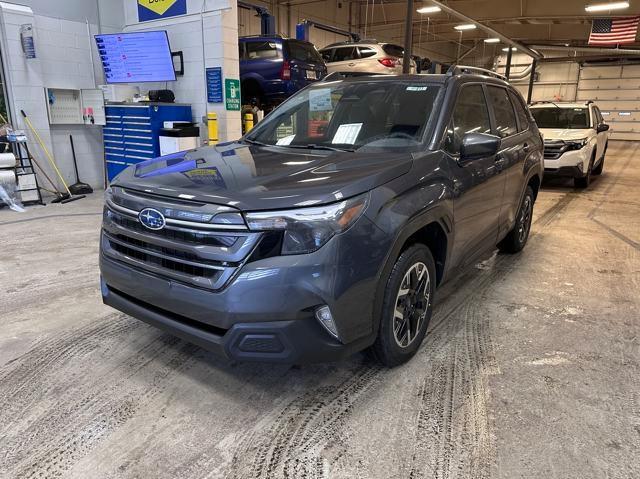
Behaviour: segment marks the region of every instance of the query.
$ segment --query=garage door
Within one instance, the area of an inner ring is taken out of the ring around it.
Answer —
[[[629,140],[640,140],[640,65],[606,65],[601,66],[586,66],[581,69],[579,78],[577,96],[577,100],[592,100],[596,101],[601,110],[606,122],[610,124],[612,129],[612,139]]]

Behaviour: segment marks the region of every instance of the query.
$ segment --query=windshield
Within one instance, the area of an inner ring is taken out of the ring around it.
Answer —
[[[532,108],[531,112],[539,128],[570,129],[585,129],[590,128],[589,119],[589,113],[588,108],[573,108],[551,107],[543,108]]]
[[[331,82],[304,89],[273,111],[252,131],[244,138],[257,143],[302,148],[316,148],[353,150],[363,147],[403,147],[419,144],[433,111],[441,86],[409,81],[360,81],[356,82]]]

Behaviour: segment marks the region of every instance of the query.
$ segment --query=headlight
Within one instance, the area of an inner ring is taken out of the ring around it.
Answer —
[[[588,138],[584,138],[582,139],[567,141],[566,142],[567,145],[569,150],[579,150],[581,149],[588,144],[589,140]]]
[[[286,255],[310,253],[320,248],[336,234],[343,232],[356,222],[365,209],[369,195],[363,195],[337,203],[321,206],[280,211],[247,213],[245,217],[250,230],[263,231],[284,230],[282,249],[281,254]]]

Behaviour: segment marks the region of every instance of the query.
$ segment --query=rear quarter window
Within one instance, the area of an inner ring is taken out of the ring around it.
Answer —
[[[526,107],[523,102],[520,98],[518,94],[510,90],[509,95],[515,110],[518,121],[518,125],[519,131],[526,131],[529,127],[529,115],[527,114]]]
[[[382,47],[385,53],[388,55],[396,57],[403,57],[404,51],[403,47],[398,45],[392,44],[386,44],[382,46]]]

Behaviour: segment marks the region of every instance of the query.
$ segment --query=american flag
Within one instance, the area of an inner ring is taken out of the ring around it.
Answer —
[[[592,23],[592,28],[588,43],[591,45],[614,45],[626,43],[631,43],[635,42],[640,20],[639,16],[633,17],[626,17],[610,19],[595,19]]]

